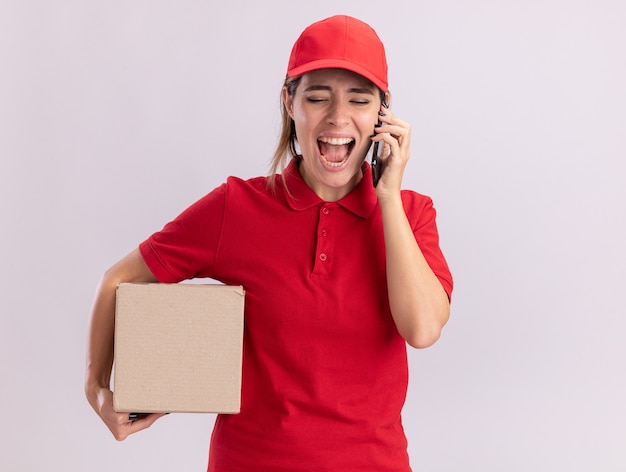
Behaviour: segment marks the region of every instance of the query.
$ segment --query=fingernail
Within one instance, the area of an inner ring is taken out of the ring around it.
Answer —
[[[378,115],[382,117],[386,116],[386,113],[385,113],[381,111],[380,112],[379,110]]]

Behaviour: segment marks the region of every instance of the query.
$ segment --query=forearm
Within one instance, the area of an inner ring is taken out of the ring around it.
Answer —
[[[123,440],[129,435],[146,428],[153,424],[163,414],[151,414],[141,419],[134,421],[129,420],[128,413],[114,412],[113,401],[113,394],[110,388],[110,379],[114,356],[115,301],[117,284],[124,282],[156,282],[157,280],[146,265],[138,250],[134,250],[107,271],[98,287],[92,310],[87,349],[87,360],[85,380],[85,391],[88,401],[117,440]]]
[[[145,264],[137,249],[118,262],[105,273],[98,287],[92,309],[88,337],[87,348],[85,382],[85,392],[91,405],[97,410],[99,402],[98,395],[102,389],[109,390],[110,379],[114,356],[115,299],[117,284],[124,282],[152,282],[157,281]]]
[[[386,269],[389,301],[391,312],[399,332],[410,345],[417,348],[429,347],[439,338],[441,330],[449,318],[449,300],[440,282],[431,269],[416,241],[403,208],[400,193],[380,200],[386,253]]]
[[[85,381],[85,391],[88,401],[94,409],[98,409],[98,391],[103,388],[109,389],[110,379],[113,362],[113,357],[115,302],[115,288],[117,284],[112,277],[105,274],[98,287],[92,310],[88,336]]]

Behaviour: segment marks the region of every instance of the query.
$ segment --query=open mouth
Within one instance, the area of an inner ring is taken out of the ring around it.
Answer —
[[[354,146],[354,138],[338,138],[320,137],[318,140],[318,146],[323,162],[330,167],[339,167],[347,161]]]

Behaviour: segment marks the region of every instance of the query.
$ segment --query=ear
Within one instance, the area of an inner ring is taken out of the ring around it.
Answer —
[[[293,97],[289,95],[288,90],[287,92],[287,87],[283,87],[282,89],[281,96],[283,105],[288,115],[293,119]]]

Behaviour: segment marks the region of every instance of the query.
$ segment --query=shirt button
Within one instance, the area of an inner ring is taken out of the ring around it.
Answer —
[[[325,253],[321,253],[319,257],[319,259],[323,262],[325,262],[327,259],[327,255]]]
[[[330,212],[329,208],[325,207],[322,209],[322,213],[325,215],[328,215]]]
[[[321,231],[321,235],[324,237],[326,237],[328,233],[327,230],[326,231],[325,229]]]

